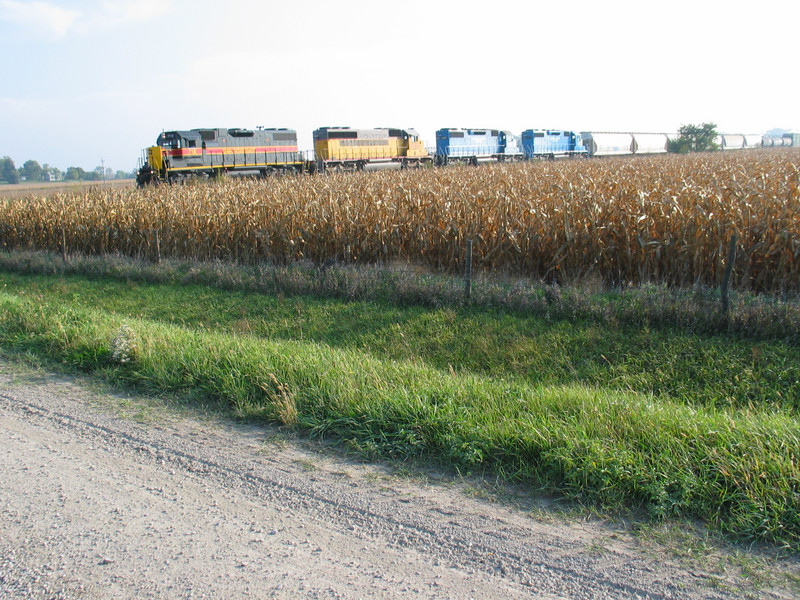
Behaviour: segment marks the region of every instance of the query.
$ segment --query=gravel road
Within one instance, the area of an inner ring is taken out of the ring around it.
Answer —
[[[708,599],[749,597],[738,575],[713,574],[642,549],[641,542],[621,529],[593,521],[569,522],[544,510],[522,510],[469,493],[470,485],[444,477],[402,477],[386,467],[360,464],[281,435],[277,430],[242,425],[166,409],[154,400],[103,393],[83,380],[30,371],[0,360],[0,599],[342,598],[509,599]],[[791,591],[777,588],[750,593],[759,598],[791,598]]]

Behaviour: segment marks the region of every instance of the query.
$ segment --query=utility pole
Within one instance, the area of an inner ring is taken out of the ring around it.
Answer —
[[[102,179],[103,181],[104,184],[105,182],[105,175],[104,158],[101,157]]]

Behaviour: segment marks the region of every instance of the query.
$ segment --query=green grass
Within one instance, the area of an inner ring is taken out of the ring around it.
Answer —
[[[145,283],[128,279],[34,276],[0,272],[0,349],[7,353],[31,354],[144,391],[214,402],[244,418],[268,420],[341,441],[366,455],[404,460],[437,460],[467,472],[488,472],[603,508],[641,508],[654,517],[697,517],[741,540],[762,540],[800,549],[800,350],[791,337],[700,331],[684,325],[669,326],[667,319],[601,318],[591,311],[521,311],[488,306],[404,306],[378,299],[360,301],[301,296],[269,295],[243,289],[226,291],[208,286]]]
[[[682,403],[710,406],[800,408],[800,347],[782,340],[753,340],[725,334],[699,335],[685,329],[626,323],[603,323],[589,316],[567,319],[481,307],[399,307],[384,302],[272,296],[237,290],[229,291],[201,286],[168,286],[109,280],[89,280],[79,277],[53,278],[0,274],[0,287],[20,290],[19,294],[47,297],[49,303],[77,308],[102,306],[104,311],[124,317],[186,326],[191,328],[255,336],[262,339],[311,341],[335,348],[360,351],[382,360],[411,361],[445,371],[499,377],[532,385],[582,385],[667,396]]]

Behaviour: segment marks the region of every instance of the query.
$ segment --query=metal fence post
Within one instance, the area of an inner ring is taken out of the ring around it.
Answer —
[[[465,271],[465,299],[468,303],[471,297],[472,277],[472,266],[473,244],[473,240],[467,240],[466,244]]]
[[[730,279],[736,256],[737,236],[733,234],[730,241],[729,249],[726,266],[721,284],[721,294],[722,310],[724,314],[727,314],[729,309],[729,301],[728,290]]]

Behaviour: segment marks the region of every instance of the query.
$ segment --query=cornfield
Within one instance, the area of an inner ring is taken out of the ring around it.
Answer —
[[[5,250],[32,249],[100,254],[204,260],[221,259],[245,262],[384,263],[403,262],[451,272],[463,269],[466,241],[474,240],[473,269],[564,282],[595,278],[616,285],[656,282],[677,286],[719,284],[729,258],[730,239],[737,236],[731,283],[736,288],[771,292],[800,290],[800,150],[784,150],[491,165],[430,170],[284,177],[267,180],[240,179],[142,190],[97,188],[79,193],[0,200],[0,243]]]

